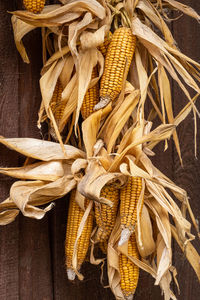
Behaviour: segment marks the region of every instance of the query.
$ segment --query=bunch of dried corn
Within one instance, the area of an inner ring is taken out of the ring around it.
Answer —
[[[196,98],[191,99],[181,80],[175,77],[178,72],[183,80],[199,94],[199,89],[193,77],[200,81],[195,68],[200,69],[199,65],[179,52],[169,31],[162,17],[165,13],[162,7],[162,2],[166,8],[174,5],[199,19],[199,17],[176,1],[169,5],[168,1],[135,1],[134,5],[122,0],[106,1],[81,1],[80,6],[74,1],[60,1],[61,5],[48,6],[45,14],[33,15],[44,10],[45,0],[22,0],[28,12],[17,12],[13,20],[16,43],[23,58],[27,63],[26,53],[21,41],[22,36],[18,31],[25,32],[30,29],[30,25],[43,28],[43,55],[44,67],[42,71],[41,89],[43,101],[41,107],[40,122],[45,110],[50,119],[50,134],[59,141],[65,153],[60,153],[56,143],[50,143],[47,150],[52,147],[56,153],[45,155],[38,154],[35,146],[31,157],[41,158],[42,170],[38,176],[40,181],[47,178],[46,160],[51,158],[56,164],[49,180],[62,177],[65,186],[66,177],[73,186],[77,183],[77,190],[82,189],[82,195],[88,195],[80,207],[76,202],[76,190],[71,192],[68,214],[65,247],[67,276],[72,281],[77,274],[80,280],[79,270],[84,261],[91,241],[99,247],[109,260],[113,258],[108,275],[111,279],[110,286],[117,299],[132,299],[137,285],[140,266],[156,278],[156,282],[167,282],[165,288],[170,296],[171,246],[171,234],[180,235],[182,239],[177,238],[179,243],[187,244],[191,235],[188,224],[171,197],[165,190],[166,186],[178,195],[179,200],[186,199],[185,194],[162,174],[158,172],[150,162],[146,154],[151,154],[154,143],[169,138],[173,133],[176,146],[180,151],[174,124],[179,124],[192,109],[196,113],[195,103]],[[172,113],[171,94],[167,71],[175,79],[188,97],[190,103],[175,119]],[[152,102],[152,110],[147,119],[152,121],[152,115],[158,115],[162,125],[156,132],[150,132],[150,123],[144,119],[145,112],[144,108],[147,94]],[[81,151],[70,145],[63,145],[60,134],[66,124],[70,125],[66,140],[79,147]],[[127,184],[119,190],[117,186],[109,182],[129,173]],[[55,199],[63,196],[56,179],[53,194]],[[18,170],[17,176],[30,180],[31,173],[20,175],[27,170]],[[152,34],[153,26],[158,27],[164,39]],[[169,210],[176,226],[174,234],[168,216]],[[139,174],[149,173],[144,180],[140,177],[134,177],[135,171]],[[47,106],[52,94],[51,86],[56,86],[48,109]],[[95,211],[91,213],[92,200],[96,200]],[[134,60],[133,57],[136,45],[136,34],[139,40]],[[146,179],[145,204],[143,205],[144,183]],[[96,231],[92,233],[94,216],[96,220]],[[98,166],[91,170],[90,163],[95,162]],[[87,178],[87,182],[81,186],[82,177]],[[88,67],[92,77],[85,76]],[[102,140],[95,149],[97,137]],[[155,180],[148,180],[153,174],[157,174]],[[105,204],[105,199],[112,203],[111,207]],[[105,110],[93,112],[104,107],[110,102]],[[28,153],[27,149],[22,149],[20,153]],[[82,119],[84,120],[81,133],[80,127]],[[83,117],[79,121],[79,109]],[[129,71],[132,60],[134,68]],[[99,45],[104,35],[104,43]],[[79,176],[74,171],[77,166]],[[162,265],[166,265],[162,275]],[[47,188],[45,182],[42,192]],[[78,30],[73,30],[75,23]],[[199,261],[196,256],[192,261]],[[128,72],[131,79],[127,81]],[[156,228],[152,227],[152,219]],[[167,117],[170,124],[166,124]],[[134,146],[136,138],[138,144]],[[47,56],[51,56],[47,62]],[[105,185],[102,189],[102,181]],[[142,258],[140,262],[139,253]],[[86,211],[82,210],[83,205]]]

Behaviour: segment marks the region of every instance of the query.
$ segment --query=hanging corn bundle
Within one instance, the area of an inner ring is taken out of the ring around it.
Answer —
[[[189,204],[187,193],[175,184],[154,166],[151,160],[155,146],[161,141],[165,141],[165,151],[168,146],[168,141],[172,136],[181,164],[182,160],[179,139],[176,128],[192,110],[194,116],[196,133],[196,115],[200,115],[195,104],[200,93],[199,82],[200,64],[180,52],[165,21],[169,18],[167,11],[179,10],[200,21],[200,16],[189,7],[176,1],[163,0],[159,1],[124,1],[120,0],[106,1],[87,0],[79,1],[60,1],[60,4],[45,6],[45,1],[23,0],[25,10],[13,12],[12,21],[16,46],[25,62],[30,62],[21,39],[25,34],[37,27],[42,27],[43,63],[40,82],[42,100],[38,124],[47,119],[50,127],[48,133],[59,143],[32,139],[7,139],[0,136],[0,143],[38,161],[18,168],[0,168],[0,173],[15,177],[20,180],[12,185],[10,199],[0,203],[0,224],[5,225],[14,220],[20,211],[26,216],[41,219],[53,205],[43,206],[48,203],[62,197],[70,192],[65,245],[65,259],[68,279],[73,280],[77,274],[79,280],[83,278],[79,272],[90,247],[90,262],[96,264],[100,262],[94,258],[94,247],[100,248],[107,259],[107,272],[109,285],[117,300],[133,299],[139,278],[139,267],[149,273],[155,280],[155,285],[160,285],[166,299],[176,299],[170,287],[171,280],[173,250],[171,246],[172,237],[177,241],[200,280],[199,255],[190,242],[195,236],[190,232],[191,226],[184,213],[188,209],[192,222],[198,232],[198,226]],[[171,87],[168,76],[178,83],[188,101],[176,117],[173,111]],[[182,202],[184,214],[179,208],[175,200]],[[192,97],[187,86],[197,93]],[[78,193],[80,197],[77,204],[76,199]],[[153,123],[156,117],[158,126]],[[93,220],[96,226],[93,231]],[[63,140],[72,145],[64,144]]]

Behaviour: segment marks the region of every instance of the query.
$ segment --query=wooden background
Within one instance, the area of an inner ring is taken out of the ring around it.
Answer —
[[[83,271],[85,278],[83,282],[76,281],[72,283],[67,280],[64,265],[64,245],[66,221],[67,199],[57,200],[55,208],[42,220],[38,221],[19,216],[14,223],[0,228],[0,300],[52,300],[64,300],[115,299],[109,289],[104,289],[99,282],[100,269],[86,264]],[[0,121],[0,135],[7,137],[31,137],[42,138],[36,126],[37,114],[40,102],[40,94],[38,81],[41,65],[41,42],[39,30],[32,32],[24,39],[31,61],[29,65],[24,64],[18,54],[14,44],[10,16],[7,12],[22,8],[20,1],[6,0],[0,0]],[[172,141],[167,152],[163,153],[163,145],[158,148],[154,163],[180,186],[186,189],[191,199],[191,203],[196,217],[200,222],[200,203],[199,199],[200,191],[200,161],[194,157],[193,138],[193,118],[191,114],[179,128],[178,132],[180,137],[184,168],[181,167]],[[200,27],[196,21],[188,17],[183,17],[173,23],[173,30],[175,38],[181,50],[192,58],[199,60],[200,55]],[[178,279],[180,284],[181,294],[177,295],[177,289],[173,287],[179,300],[199,300],[200,291],[199,284],[192,269],[189,265],[184,256],[178,249],[177,245],[173,244],[174,255],[173,262],[179,272]],[[156,300],[163,299],[160,293],[160,288],[153,285],[153,281],[148,274],[141,272],[139,285],[135,295],[135,300]],[[16,166],[22,164],[22,157],[2,146],[0,146],[0,166]],[[9,189],[14,180],[4,176],[0,176],[0,203],[9,195]],[[177,113],[180,109],[179,103],[186,103],[185,97],[178,91],[177,86],[173,83],[174,108]],[[185,4],[191,5],[200,14],[200,1],[192,0],[183,0]],[[198,156],[200,159],[199,132],[198,134]],[[198,119],[199,130],[200,123]]]

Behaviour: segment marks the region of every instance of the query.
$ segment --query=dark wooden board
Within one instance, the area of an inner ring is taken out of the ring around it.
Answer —
[[[198,117],[197,118],[198,131],[197,140],[197,159],[194,155],[194,120],[192,112],[178,129],[178,133],[181,143],[183,162],[184,167],[182,168],[178,159],[177,154],[175,151],[173,156],[174,166],[174,179],[176,183],[187,191],[194,214],[199,223],[200,221],[200,204],[199,200],[200,186],[200,154],[199,139],[200,121]],[[184,17],[174,23],[173,26],[174,36],[181,50],[183,50],[185,54],[189,56],[195,60],[200,61],[200,41],[198,37],[199,35],[199,24],[193,19],[184,16]],[[199,299],[200,295],[200,286],[193,270],[187,261],[185,257],[176,244],[174,259],[174,263],[178,271],[178,279],[180,286],[181,293],[178,299]],[[181,102],[185,101],[185,97],[179,89],[178,89],[176,84],[174,84],[174,105],[175,111],[179,112],[181,108]],[[184,3],[191,6],[200,14],[200,2],[198,1],[186,0]],[[199,241],[195,240],[193,244],[199,249]],[[197,105],[198,110],[200,110],[200,104],[198,98]],[[193,233],[196,234],[196,233],[193,229]]]
[[[18,57],[13,40],[12,30],[10,22],[10,15],[7,14],[7,10],[14,10],[16,8],[12,0],[8,1],[0,1],[0,23],[1,27],[0,36],[0,80],[1,84],[0,93],[0,126],[1,134],[9,137],[14,136],[18,136],[19,117],[18,104],[18,79],[19,75],[18,66]],[[2,300],[6,299],[15,300],[19,300],[19,267],[18,263],[19,257],[19,231],[18,226],[19,222],[17,219],[16,222],[4,227],[0,227],[0,299]],[[18,154],[8,153],[4,146],[0,148],[1,165],[7,166],[16,165],[18,164]],[[1,180],[0,189],[1,201],[6,198],[7,198],[10,186],[14,182],[11,180],[2,176],[0,179]]]
[[[56,201],[56,206],[43,220],[37,221],[20,216],[14,223],[0,228],[0,300],[25,300],[29,299],[56,300],[84,300],[95,299],[110,300],[115,299],[110,291],[102,287],[100,281],[100,268],[92,266],[87,262],[83,268],[84,279],[82,283],[77,280],[73,283],[67,280],[64,264],[64,245],[67,214],[68,197]],[[10,15],[6,11],[12,11],[20,7],[19,1],[0,1],[0,22],[1,26],[0,39],[0,78],[1,82],[0,97],[0,134],[9,137],[31,137],[42,138],[36,125],[37,113],[40,104],[39,79],[39,74],[41,66],[41,42],[39,29],[29,34],[24,40],[31,59],[31,64],[25,65],[19,56],[14,45],[12,30],[10,23]],[[198,199],[200,191],[200,162],[194,158],[192,114],[178,130],[181,141],[184,169],[180,165],[172,141],[167,152],[163,153],[163,144],[156,149],[158,155],[154,161],[157,166],[179,185],[186,189],[191,199],[191,204],[194,209],[195,216],[199,219],[199,213],[200,205]],[[184,17],[173,25],[175,37],[181,49],[185,53],[194,58],[199,60],[200,42],[198,38],[199,26],[197,22],[188,17]],[[182,254],[175,245],[176,251],[174,257],[174,263],[179,273],[178,277],[182,294],[177,299],[184,299],[197,300],[200,293],[199,285],[193,271]],[[140,300],[163,300],[159,287],[155,287],[152,278],[147,274],[141,271],[139,285],[134,298]],[[23,158],[1,146],[0,151],[0,164],[4,166],[14,166],[22,164]],[[0,201],[4,200],[9,194],[9,187],[14,182],[5,176],[0,176]],[[174,107],[177,112],[181,109],[176,99],[183,97],[174,84]],[[193,0],[183,2],[189,4],[200,13],[200,5],[197,1]]]

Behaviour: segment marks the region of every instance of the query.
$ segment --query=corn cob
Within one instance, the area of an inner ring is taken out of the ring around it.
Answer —
[[[59,78],[56,84],[52,98],[50,104],[50,106],[54,115],[56,122],[59,126],[59,123],[62,118],[65,106],[66,105],[62,103],[62,93],[63,89],[60,81]]]
[[[79,206],[76,202],[75,199],[76,190],[71,191],[70,200],[68,215],[66,235],[65,246],[66,266],[68,277],[70,280],[74,280],[75,276],[75,272],[73,271],[72,262],[74,247],[74,246],[76,239],[79,226],[81,221],[84,214],[84,212]],[[78,241],[77,248],[77,269],[79,270],[82,264],[83,263],[87,253],[90,241],[90,237],[92,232],[93,221],[93,217],[91,213],[87,219],[81,235]],[[89,200],[86,200],[85,206],[89,205]]]
[[[107,185],[102,189],[101,196],[112,201],[113,205],[112,207],[109,206],[105,204],[95,204],[95,215],[96,221],[98,228],[96,235],[96,240],[101,242],[104,241],[108,240],[109,237],[112,230],[113,229],[116,218],[118,205],[119,201],[119,189],[116,189],[116,187],[114,184]]]
[[[40,13],[43,9],[45,4],[45,0],[23,0],[24,7],[27,9],[25,10],[27,10],[34,13]]]
[[[107,35],[105,37],[103,44],[101,44],[98,48],[104,57],[105,57],[108,49],[108,47],[111,41],[112,37],[112,33],[109,31]]]
[[[100,102],[95,106],[95,110],[99,109],[107,105],[110,101],[114,101],[121,91],[123,83],[123,81],[127,76],[132,59],[134,52],[136,44],[136,37],[132,33],[131,28],[122,27],[115,30],[112,39],[108,47],[108,50],[105,59],[104,73],[103,73],[100,84]]]
[[[99,97],[99,90],[98,83],[92,87],[88,89],[85,95],[82,105],[81,110],[81,114],[83,118],[84,119],[85,119],[92,113],[93,113],[94,106],[98,103]],[[94,67],[92,72],[91,79],[91,80],[97,77],[98,76],[97,67]]]
[[[83,118],[84,119],[85,119],[92,113],[93,113],[95,105],[98,103],[99,99],[99,88],[98,84],[97,84],[90,88],[89,88],[85,95],[81,109],[81,114]],[[104,56],[105,56],[110,42],[112,37],[112,33],[110,31],[107,36],[106,36],[103,44],[99,46],[99,49],[103,55]],[[98,76],[97,67],[94,67],[92,73],[91,79],[93,79]]]
[[[119,259],[119,267],[121,279],[120,283],[121,289],[124,295],[125,299],[129,300],[133,299],[133,296],[135,292],[137,286],[139,275],[139,267],[132,262],[128,257],[123,254],[120,254]],[[139,255],[136,242],[136,238],[135,233],[133,233],[130,238],[128,242],[128,255],[133,257],[139,259]]]
[[[121,238],[119,242],[119,246],[120,245],[127,241],[134,230],[137,222],[137,206],[138,200],[140,196],[142,188],[142,181],[141,177],[130,177],[126,186],[120,190],[120,209],[121,225],[122,229]]]

